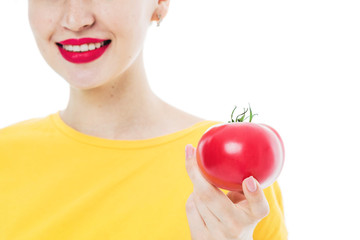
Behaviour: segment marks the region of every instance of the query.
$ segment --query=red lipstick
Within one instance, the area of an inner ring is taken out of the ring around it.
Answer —
[[[103,55],[111,42],[111,40],[104,39],[88,38],[82,38],[80,39],[69,39],[56,43],[60,52],[64,59],[70,62],[78,64],[91,62]],[[87,44],[86,50],[82,53],[80,45]],[[64,45],[72,45],[71,49],[66,50]],[[89,44],[92,44],[93,49],[95,44],[95,49],[89,50]]]

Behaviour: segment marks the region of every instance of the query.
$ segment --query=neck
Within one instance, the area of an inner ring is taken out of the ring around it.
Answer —
[[[131,69],[127,70],[121,77],[113,81],[109,81],[99,87],[85,90],[70,87],[70,96],[67,108],[60,113],[61,117],[68,125],[77,130],[86,134],[106,138],[115,139],[127,132],[135,132],[135,129],[140,129],[155,123],[159,118],[163,116],[166,104],[153,93],[148,83],[141,57],[138,64],[134,63]]]

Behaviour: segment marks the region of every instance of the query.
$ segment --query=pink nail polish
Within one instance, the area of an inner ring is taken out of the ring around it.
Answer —
[[[255,192],[257,190],[257,186],[254,178],[252,176],[250,177],[246,179],[245,178],[245,182],[247,189],[251,192]]]

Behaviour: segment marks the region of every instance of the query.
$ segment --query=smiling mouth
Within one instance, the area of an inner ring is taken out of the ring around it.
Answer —
[[[110,44],[111,42],[111,40],[104,40],[106,41],[95,43],[84,44],[78,45],[65,45],[58,43],[55,44],[62,48],[69,52],[86,52],[93,51],[97,49],[105,46]]]

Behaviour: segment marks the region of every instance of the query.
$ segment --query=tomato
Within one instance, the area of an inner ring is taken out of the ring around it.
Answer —
[[[259,181],[261,188],[265,188],[271,185],[278,177],[282,169],[284,162],[284,145],[280,136],[274,129],[267,125],[248,122],[230,122],[228,123],[218,124],[211,127],[205,132],[199,141],[196,152],[198,166],[202,174],[209,182],[218,187],[232,191],[242,191],[242,181],[248,177],[252,176]],[[250,107],[250,122],[253,116]],[[244,114],[241,120],[244,120]]]

